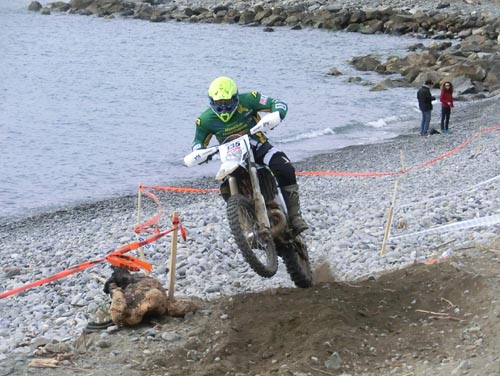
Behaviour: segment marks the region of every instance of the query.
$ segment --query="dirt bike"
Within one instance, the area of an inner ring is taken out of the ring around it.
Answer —
[[[189,167],[208,162],[214,155],[219,154],[221,165],[215,179],[221,181],[221,193],[227,204],[227,216],[232,235],[244,258],[253,270],[262,277],[269,278],[276,274],[278,267],[278,255],[283,259],[288,273],[296,286],[303,288],[312,286],[312,275],[306,243],[302,235],[294,236],[288,218],[286,204],[275,177],[267,166],[256,164],[253,151],[248,134],[232,136],[219,145],[193,151],[184,158],[184,164]],[[250,134],[272,130],[281,122],[278,111],[265,116],[250,130]]]

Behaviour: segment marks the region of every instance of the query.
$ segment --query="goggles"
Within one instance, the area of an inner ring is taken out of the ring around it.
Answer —
[[[212,100],[210,97],[210,104],[212,108],[215,112],[219,114],[224,113],[230,113],[236,108],[238,104],[238,97],[239,96],[235,95],[230,99],[226,99]]]

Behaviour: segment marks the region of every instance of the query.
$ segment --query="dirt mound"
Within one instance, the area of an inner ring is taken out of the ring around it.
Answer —
[[[499,260],[497,252],[489,250],[469,250],[461,255],[457,254],[447,261],[431,265],[416,265],[380,277],[354,283],[323,282],[309,289],[278,289],[226,298],[213,302],[203,302],[197,314],[182,319],[164,318],[133,328],[124,328],[114,333],[91,333],[78,340],[78,352],[65,362],[69,367],[46,370],[40,369],[40,374],[71,374],[73,367],[92,371],[92,375],[190,375],[194,376],[225,375],[381,375],[437,375],[464,374],[485,375],[498,374],[499,325],[500,305],[495,299],[499,291],[500,281],[497,271]]]

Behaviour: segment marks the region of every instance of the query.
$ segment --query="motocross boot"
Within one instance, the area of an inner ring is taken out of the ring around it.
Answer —
[[[298,235],[309,228],[307,224],[302,217],[300,209],[298,185],[296,184],[281,187],[287,206],[289,218],[294,235]]]

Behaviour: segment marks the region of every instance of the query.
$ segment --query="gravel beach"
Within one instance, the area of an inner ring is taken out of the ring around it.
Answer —
[[[311,228],[307,236],[313,268],[318,272],[328,270],[335,281],[352,281],[396,269],[465,247],[470,242],[477,244],[491,244],[499,239],[499,224],[465,229],[438,230],[436,234],[410,235],[416,232],[436,228],[460,221],[466,221],[500,214],[500,199],[498,195],[500,168],[500,131],[486,132],[458,151],[430,165],[413,170],[399,177],[399,181],[391,236],[411,235],[407,237],[389,241],[385,254],[380,255],[385,223],[392,199],[395,177],[299,176],[303,213]],[[0,290],[5,291],[56,273],[68,267],[101,257],[120,246],[135,240],[133,228],[137,220],[137,197],[132,195],[1,225],[0,232],[2,260],[0,266]],[[188,232],[187,241],[179,243],[176,294],[211,299],[223,296],[280,287],[294,287],[282,264],[275,277],[266,280],[256,275],[243,261],[231,237],[225,214],[223,200],[216,194],[160,193],[164,213],[160,226],[168,229],[171,211],[179,209],[182,221]],[[109,266],[103,263],[64,279],[0,300],[0,361],[16,354],[21,357],[31,354],[34,347],[48,341],[68,341],[77,336],[109,298],[102,291],[103,286],[98,277],[107,278],[111,273]],[[295,165],[298,171],[386,172],[401,170],[402,158],[407,169],[438,157],[455,148],[481,129],[498,125],[499,96],[475,102],[458,102],[452,114],[451,135],[418,136],[418,124],[407,124],[415,130],[415,136],[400,137],[382,144],[354,146],[313,157]],[[154,266],[153,275],[166,285],[170,240],[168,236],[154,244],[154,251],[147,251],[146,257]],[[145,197],[142,218],[148,218],[156,213],[157,206]],[[211,177],[185,184],[192,187],[216,187]],[[436,127],[437,110],[430,125]],[[317,272],[317,282],[323,277]]]
[[[500,195],[500,130],[484,132],[462,147],[463,143],[485,128],[499,126],[500,100],[499,95],[479,101],[457,101],[451,115],[450,134],[419,137],[419,124],[406,124],[415,133],[378,144],[353,146],[313,157],[295,164],[297,171],[323,171],[383,173],[407,169],[409,173],[392,176],[329,176],[299,175],[302,210],[310,229],[306,236],[317,283],[326,280],[349,282],[363,280],[427,260],[467,249],[470,244],[488,246],[500,242]],[[57,211],[19,221],[0,224],[0,292],[7,291],[87,261],[98,259],[121,246],[137,240],[133,230],[137,222],[137,196],[133,195]],[[163,204],[162,229],[170,227],[170,214],[177,209],[187,232],[187,241],[181,241],[178,248],[176,294],[208,300],[283,287],[294,287],[282,264],[272,279],[262,279],[248,267],[234,244],[225,215],[224,201],[215,193],[187,193],[155,192]],[[109,302],[109,297],[103,293],[103,280],[111,275],[109,264],[102,263],[68,277],[0,300],[0,376],[14,374],[13,365],[32,356],[36,348],[42,345],[71,343]],[[152,275],[167,287],[170,239],[167,235],[145,252],[154,269]],[[389,208],[395,197],[395,206],[391,235],[384,254],[380,254]],[[386,5],[400,8],[427,7],[431,2],[385,1]],[[186,187],[217,188],[213,177],[184,183]],[[141,219],[152,217],[157,211],[157,205],[144,197]],[[468,4],[462,1],[450,1],[451,10],[467,10]],[[500,3],[486,2],[477,10],[498,11]],[[438,129],[439,106],[436,102],[431,127]],[[394,198],[395,180],[398,188]],[[451,224],[464,222],[461,227]]]

